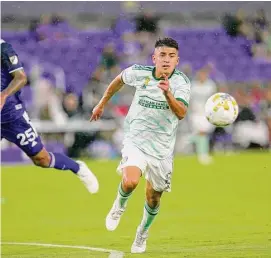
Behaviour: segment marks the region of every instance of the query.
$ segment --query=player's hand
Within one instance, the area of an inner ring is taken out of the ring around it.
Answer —
[[[91,119],[90,117],[90,122],[94,120],[95,121],[97,121],[102,115],[104,110],[104,106],[101,104],[99,104],[95,106],[92,112]]]
[[[164,79],[159,82],[158,86],[161,90],[162,88],[162,90],[165,95],[168,91],[169,93],[170,86],[169,88],[169,83],[168,76],[164,74],[163,73],[163,77]]]
[[[5,104],[7,96],[5,93],[4,95],[1,91],[0,95],[1,93],[0,97],[1,96],[0,110],[2,110],[2,109]]]

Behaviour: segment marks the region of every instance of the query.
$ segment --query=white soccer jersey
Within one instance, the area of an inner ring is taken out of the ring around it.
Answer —
[[[135,87],[136,91],[130,108],[124,123],[124,130],[125,134],[124,139],[124,145],[129,144],[133,144],[146,153],[159,159],[164,159],[173,154],[176,137],[177,128],[179,120],[175,114],[170,109],[162,90],[158,86],[160,79],[155,78],[155,67],[151,66],[134,65],[122,71],[122,79],[125,84]],[[174,97],[188,106],[190,97],[190,80],[181,72],[176,69],[169,79],[170,89]]]

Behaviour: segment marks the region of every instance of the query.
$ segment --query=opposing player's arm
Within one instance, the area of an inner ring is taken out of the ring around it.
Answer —
[[[12,75],[13,79],[8,86],[8,87],[1,92],[1,95],[3,95],[6,97],[10,96],[10,95],[14,94],[19,90],[26,85],[27,81],[27,77],[23,69],[18,69],[13,72],[9,73]]]
[[[23,67],[18,57],[18,56],[14,50],[11,45],[2,40],[1,41],[1,61],[3,68],[6,68],[13,78],[11,82],[9,83],[8,87],[4,89],[1,93],[1,110],[4,105],[6,101],[7,97],[15,93],[22,88],[26,84],[27,80],[27,78],[23,69]]]

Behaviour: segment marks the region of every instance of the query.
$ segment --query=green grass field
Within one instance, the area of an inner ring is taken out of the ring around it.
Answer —
[[[271,257],[271,153],[247,153],[230,156],[219,155],[215,157],[215,163],[209,166],[202,166],[198,164],[195,157],[179,157],[175,159],[175,167],[172,186],[172,192],[163,196],[160,212],[151,229],[147,247],[147,253],[142,255],[130,255],[130,248],[134,239],[136,228],[141,219],[144,201],[144,187],[145,183],[143,179],[128,203],[128,207],[117,230],[113,232],[107,232],[104,224],[105,218],[114,200],[120,178],[115,171],[118,161],[101,162],[97,161],[89,161],[88,165],[95,171],[100,182],[100,192],[96,195],[90,195],[80,182],[72,173],[38,168],[31,166],[2,167],[2,197],[1,201],[2,215],[2,242],[47,243],[74,246],[84,246],[118,250],[124,252],[124,257],[169,257],[202,258],[211,257],[215,258],[242,257]],[[2,244],[2,257],[22,258],[35,257],[61,258],[108,257],[109,253],[88,250],[39,246],[23,246]]]

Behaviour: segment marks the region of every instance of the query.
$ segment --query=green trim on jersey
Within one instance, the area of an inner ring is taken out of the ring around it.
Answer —
[[[158,80],[163,80],[163,78],[157,78],[155,75],[155,73],[156,67],[153,67],[152,71],[152,75],[155,80],[160,81]],[[175,72],[175,68],[174,70],[168,78],[169,79],[172,77]]]
[[[184,79],[187,84],[191,82],[190,81],[189,79],[185,74],[178,70],[175,70],[174,73],[175,74],[183,77]]]
[[[188,103],[183,99],[181,98],[176,98],[177,100],[183,102],[181,103],[185,103],[183,104],[188,107]]]
[[[132,68],[132,70],[139,70],[152,71],[153,70],[153,66],[149,66],[139,65],[133,65]]]

